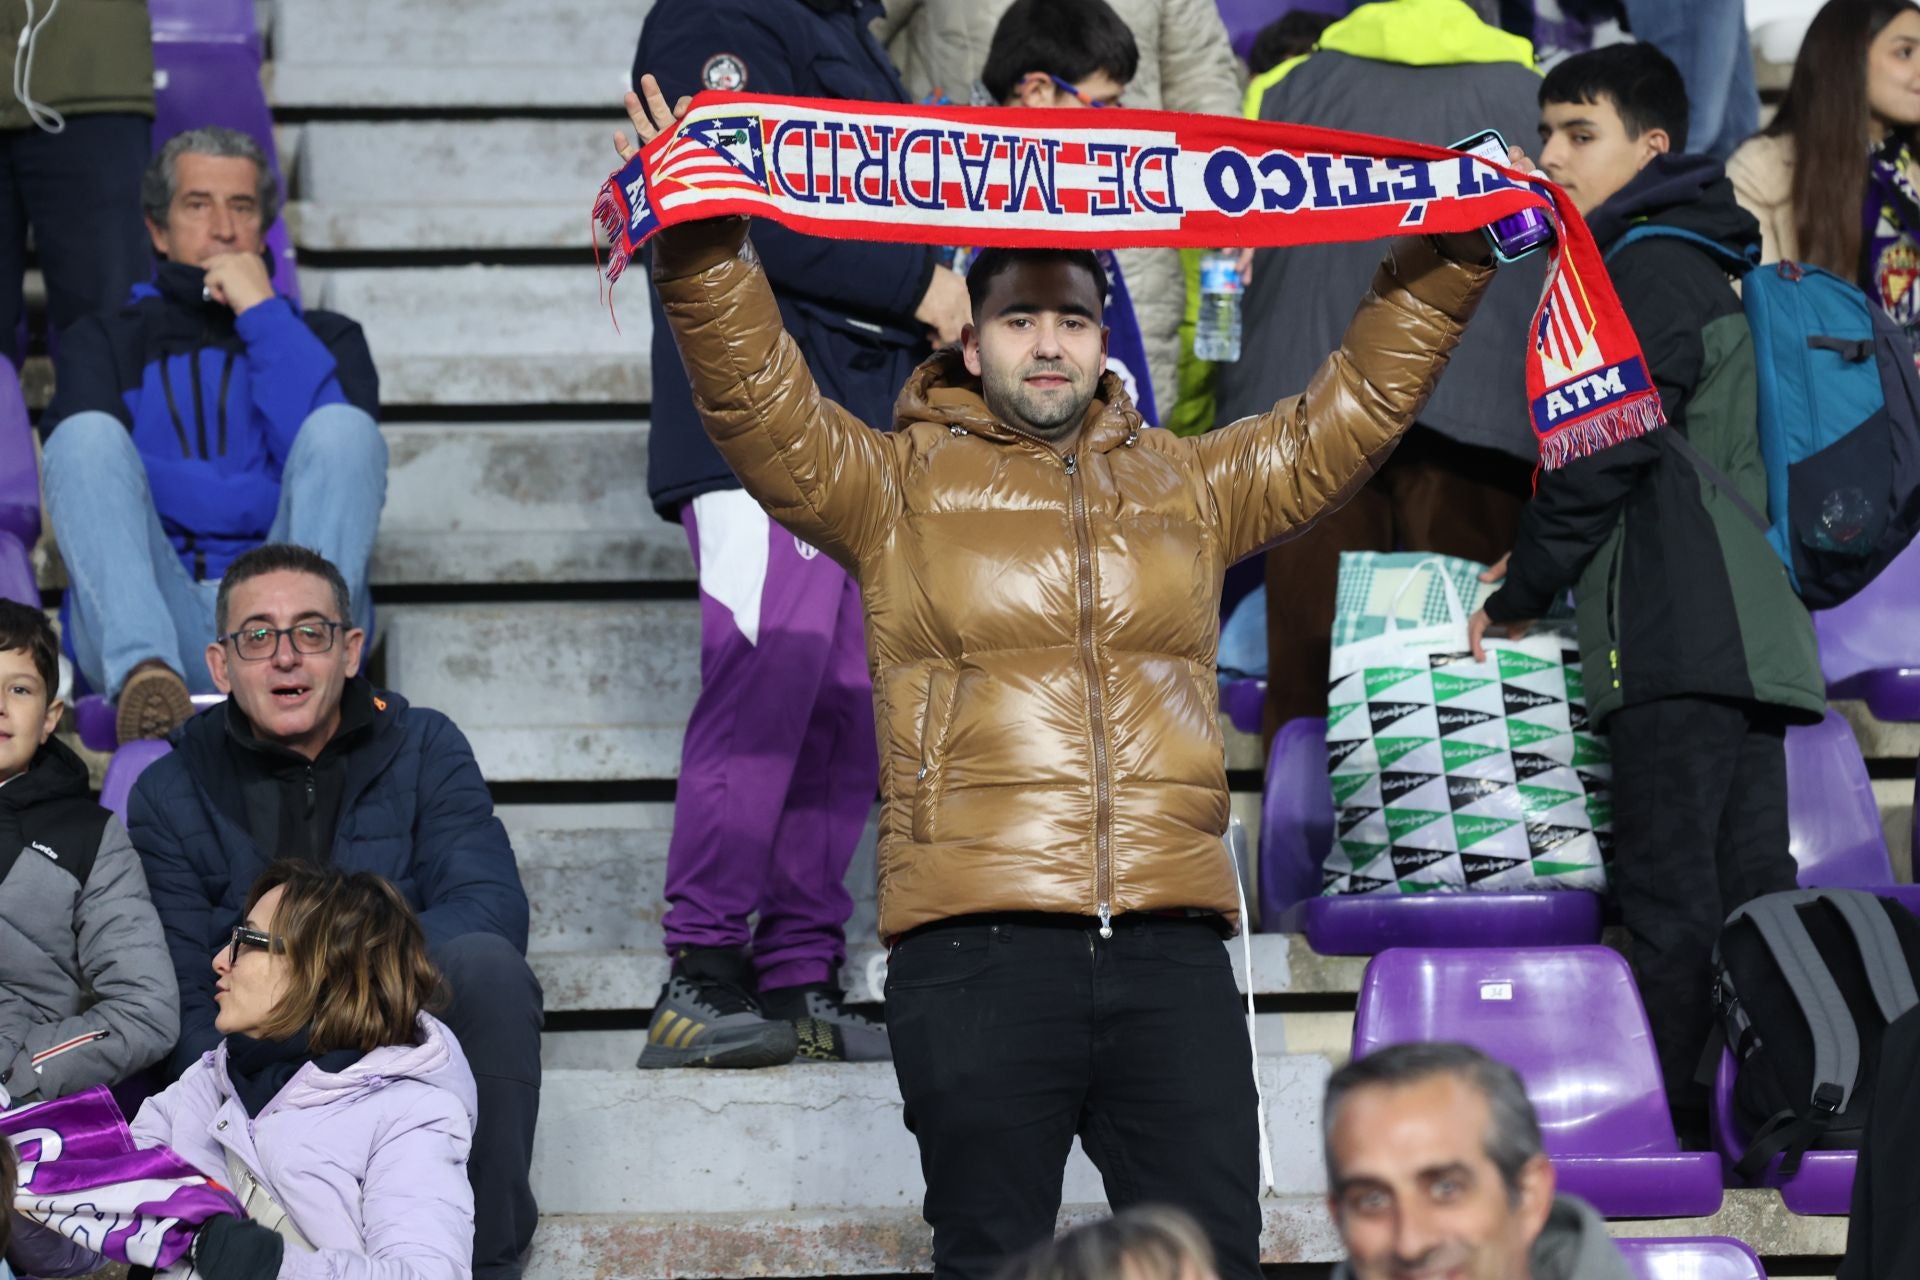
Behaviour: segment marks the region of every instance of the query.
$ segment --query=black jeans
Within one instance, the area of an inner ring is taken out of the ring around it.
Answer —
[[[27,232],[31,226],[47,291],[50,333],[94,313],[116,310],[126,301],[129,288],[152,275],[150,242],[141,220],[140,183],[150,152],[151,119],[138,114],[68,114],[64,132],[54,135],[35,128],[0,130],[0,351],[13,352],[22,308],[22,279],[25,267]]]
[[[1009,1256],[1052,1236],[1061,1200],[1063,1173],[1074,1135],[1079,1134],[1116,1210],[1143,1203],[1171,1204],[1190,1212],[1208,1233],[1224,1280],[1258,1280],[1260,1226],[1257,1103],[1245,1014],[1219,934],[1206,920],[1123,916],[1104,940],[1090,918],[961,917],[912,932],[893,948],[886,988],[886,1018],[909,1128],[918,1140],[927,1189],[922,1212],[933,1231],[935,1274],[942,1280],[983,1280]]]
[[[1789,851],[1783,719],[1758,704],[1695,698],[1670,698],[1623,708],[1612,715],[1607,726],[1612,749],[1615,855],[1611,883],[1632,941],[1632,957],[1671,1105],[1677,1110],[1698,1110],[1706,1100],[1693,1079],[1712,1026],[1711,953],[1727,914],[1759,895],[1796,888],[1796,865]]]
[[[541,1077],[540,1035],[543,1018],[543,992],[525,959],[511,943],[494,934],[475,933],[458,936],[431,948],[431,956],[446,977],[453,999],[440,1016],[459,1040],[475,1079],[479,1111],[467,1169],[475,1200],[474,1280],[516,1280],[521,1274],[520,1258],[530,1244],[539,1216],[529,1181]]]

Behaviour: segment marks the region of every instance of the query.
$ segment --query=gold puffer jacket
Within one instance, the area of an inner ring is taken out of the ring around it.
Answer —
[[[664,232],[654,243],[654,277],[707,429],[743,484],[779,522],[850,569],[862,587],[881,762],[879,929],[887,939],[946,916],[1030,910],[1096,916],[1186,908],[1237,918],[1236,878],[1222,843],[1229,802],[1215,676],[1222,574],[1230,564],[1304,528],[1363,484],[1424,404],[1492,271],[1446,259],[1423,238],[1395,242],[1344,339],[1305,391],[1262,414],[1194,439],[1146,428],[1109,374],[1077,438],[1054,449],[995,420],[955,354],[941,354],[920,367],[899,400],[895,432],[875,432],[820,396],[738,220],[717,220]]]

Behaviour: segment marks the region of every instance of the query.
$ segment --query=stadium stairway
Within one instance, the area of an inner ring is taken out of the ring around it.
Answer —
[[[638,280],[619,290],[619,332],[600,303],[587,244],[587,208],[613,160],[609,139],[646,0],[463,0],[456,22],[444,0],[272,0],[268,72],[306,298],[362,322],[380,368],[392,479],[374,566],[382,640],[376,673],[413,700],[445,710],[468,732],[513,838],[533,908],[532,961],[547,990],[546,1072],[534,1181],[544,1214],[529,1279],[897,1275],[930,1269],[917,1160],[888,1065],[805,1065],[746,1073],[638,1072],[632,1068],[666,964],[658,949],[664,867],[680,735],[697,687],[697,602],[683,537],[654,516],[645,496],[648,309]],[[1255,936],[1252,975],[1277,1186],[1266,1200],[1264,1255],[1270,1264],[1326,1263],[1338,1252],[1323,1206],[1318,1109],[1321,1081],[1346,1052],[1363,961],[1314,955],[1299,937]],[[1772,1191],[1731,1191],[1714,1217],[1617,1224],[1621,1235],[1732,1235],[1805,1274],[1825,1274],[1844,1246],[1844,1221],[1792,1216]],[[1906,879],[1917,728],[1855,721],[1876,775],[1896,864]],[[873,936],[871,833],[848,877],[856,901],[845,980],[855,999],[873,1001],[883,958]],[[1257,739],[1228,731],[1235,813],[1257,833],[1261,761]],[[1098,1177],[1077,1151],[1066,1181],[1066,1220],[1101,1210]]]

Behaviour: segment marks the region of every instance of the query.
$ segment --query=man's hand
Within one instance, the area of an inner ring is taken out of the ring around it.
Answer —
[[[614,134],[615,149],[623,165],[655,137],[668,130],[690,108],[691,98],[684,96],[669,109],[656,79],[649,73],[641,76],[639,93],[626,92],[623,102],[627,115],[635,130],[637,140],[630,143],[623,132],[616,130]]]
[[[209,298],[231,308],[237,316],[275,296],[266,262],[258,253],[235,252],[217,255],[205,263],[204,287]]]
[[[959,342],[962,328],[971,322],[970,297],[963,277],[944,265],[937,265],[924,295],[915,311],[915,318],[927,326],[929,341],[936,347],[949,346]]]
[[[1443,254],[1457,261],[1471,263],[1484,263],[1496,261],[1483,231],[1435,234],[1432,239]],[[1545,179],[1547,175],[1537,167],[1524,150],[1517,146],[1509,146],[1508,166],[1529,175]]]
[[[1236,268],[1241,286],[1244,290],[1252,282],[1252,268],[1256,251],[1254,247],[1246,246],[1234,251],[1236,255]]]
[[[1489,632],[1508,639],[1520,639],[1534,626],[1533,620],[1515,620],[1506,624],[1493,623],[1484,607],[1475,611],[1468,623],[1469,647],[1476,661],[1484,662],[1486,658],[1483,641]],[[1489,583],[1502,581],[1506,576],[1511,554],[1510,551],[1478,575],[1479,581]]]

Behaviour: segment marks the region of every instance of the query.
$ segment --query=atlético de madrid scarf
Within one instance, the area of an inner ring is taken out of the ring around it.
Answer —
[[[1548,210],[1558,232],[1528,351],[1527,389],[1542,462],[1549,469],[1659,426],[1664,419],[1641,352],[1585,223],[1556,185],[1461,153],[1406,141],[1276,123],[1155,111],[1066,111],[908,106],[706,92],[698,95],[687,115],[608,179],[593,215],[612,242],[605,278],[615,280],[638,247],[664,226],[723,215],[766,217],[808,234],[885,241],[1043,248],[1276,246],[1473,230],[1530,207]]]

